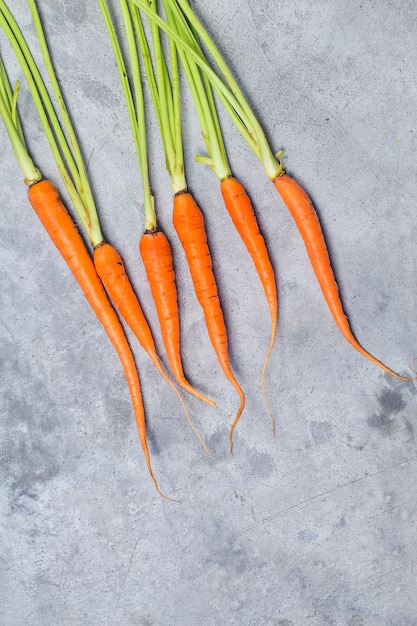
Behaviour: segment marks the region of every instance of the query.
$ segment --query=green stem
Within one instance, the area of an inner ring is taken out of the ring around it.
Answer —
[[[177,31],[180,27],[181,32],[177,32],[183,43],[188,37],[189,46],[200,58],[203,64],[199,65],[202,70],[206,84],[210,82],[207,70],[212,74],[212,70],[209,67],[202,51],[197,32],[179,9],[179,7],[170,2],[170,10],[177,25]],[[244,111],[240,109],[238,100],[231,102],[224,91],[214,84],[213,85],[219,98],[235,124],[249,146],[258,155],[259,147],[256,138],[249,128],[248,121],[245,121]],[[214,74],[211,78],[218,77]]]
[[[64,144],[65,142],[59,122],[42,78],[28,46],[21,31],[9,10],[5,4],[4,0],[0,0],[0,23],[15,53],[26,79],[43,126],[47,135],[48,139],[54,146],[54,157],[56,151],[59,160],[63,165],[63,159],[58,150],[58,144],[53,134],[54,131],[58,138],[61,133]],[[76,178],[77,172],[70,151],[64,155],[69,164],[71,174]]]
[[[218,152],[219,152],[219,162],[223,170],[223,174],[219,178],[222,180],[231,174],[224,142],[216,107],[213,93],[210,82],[205,75],[203,75],[204,87],[204,91],[207,97],[213,128],[216,139],[215,139]],[[195,66],[195,71],[199,72],[197,66]]]
[[[161,119],[161,134],[163,138],[166,159],[170,176],[173,176],[176,155],[175,154],[173,126],[172,127],[173,117],[173,104],[171,86],[164,54],[162,49],[158,26],[151,20],[150,27],[154,54],[155,68],[155,74]],[[156,5],[154,1],[150,0],[150,6],[156,14]]]
[[[183,143],[182,133],[180,95],[177,47],[173,41],[169,39],[169,44],[171,64],[171,76],[173,108],[174,141],[176,148],[176,153],[177,157],[175,162],[174,179],[173,188],[174,186],[174,193],[181,191],[185,191],[187,187],[184,170]]]
[[[226,83],[220,78],[208,64],[200,46],[194,47],[184,42],[182,38],[158,16],[152,17],[160,28],[173,38],[179,48],[185,51],[203,71],[209,80],[233,122],[255,155],[260,159],[269,178],[273,180],[283,172],[283,166],[278,157],[273,154],[262,128],[260,124],[231,74],[217,49],[204,28],[192,12],[186,0],[163,0],[169,3],[179,22],[183,22],[185,14],[195,30],[204,41],[212,55],[226,79]],[[131,0],[145,12],[150,14],[145,0]]]
[[[35,166],[28,152],[24,138],[22,129],[16,106],[19,85],[17,82],[15,91],[12,93],[2,59],[0,57],[0,115],[2,118],[18,163],[24,177],[26,185],[30,186],[42,179],[41,171]]]
[[[161,115],[157,83],[152,63],[151,55],[143,24],[139,10],[136,6],[131,6],[134,26],[144,65],[146,75],[159,125],[161,126]]]
[[[23,131],[17,109],[17,102],[20,86],[20,82],[16,80],[15,89],[12,90],[2,58],[0,57],[0,91],[6,104],[14,125],[18,133],[23,144],[26,146]]]
[[[120,7],[126,32],[133,79],[133,94],[129,80],[126,66],[120,44],[105,0],[98,0],[109,36],[119,73],[127,108],[138,159],[142,182],[144,201],[144,231],[157,231],[157,223],[153,197],[150,184],[147,154],[144,102],[139,61],[136,46],[132,16],[126,0],[119,0]]]
[[[174,194],[187,189],[184,169],[178,79],[177,53],[174,43],[170,41],[170,58],[171,80],[169,74],[165,55],[162,47],[158,28],[154,21],[149,20],[154,54],[155,70],[152,64],[151,57],[139,10],[135,5],[135,27],[154,106],[157,116],[164,150],[167,170],[171,178]],[[155,14],[157,12],[155,0],[150,0],[150,6]]]
[[[103,238],[95,209],[91,212],[91,207],[86,207],[79,191],[81,184],[79,173],[54,108],[50,97],[40,73],[24,37],[13,16],[5,4],[4,0],[0,0],[0,25],[4,31],[13,49],[25,77],[41,122],[59,171],[78,215],[85,229],[92,245],[95,246],[102,242]]]
[[[144,99],[141,75],[132,16],[128,5],[127,0],[119,0],[119,4],[122,12],[124,24],[126,30],[130,60],[132,68],[134,92],[136,107],[136,131],[133,131],[137,138],[135,141],[140,167],[144,197],[144,201],[145,231],[155,231],[157,228],[157,222],[154,203],[154,198],[151,190],[147,152],[146,128]]]
[[[225,148],[212,93],[210,83],[202,78],[198,66],[185,54],[184,50],[179,49],[179,53],[181,61],[193,98],[203,136],[210,159],[210,166],[221,181],[231,175],[230,168],[228,162]],[[170,5],[164,3],[167,19],[169,25],[184,42],[188,34],[185,30],[180,30],[180,26],[172,13]]]
[[[199,46],[197,50],[185,43],[182,39],[160,16],[155,14],[150,10],[146,0],[129,0],[134,4],[143,10],[143,12],[149,16],[154,20],[161,30],[165,32],[168,36],[174,40],[177,45],[178,49],[183,49],[207,75],[216,91],[221,94],[230,107],[237,111],[238,116],[242,119],[243,123],[246,123],[244,110],[240,105],[239,101],[235,98],[231,91],[217,75],[208,64]],[[255,151],[257,150],[255,140],[253,137],[251,143],[251,148]]]
[[[189,4],[188,0],[167,0],[173,4],[179,5],[184,14],[193,28],[206,46],[224,77],[231,91],[244,109],[248,127],[251,129],[251,133],[255,135],[260,151],[259,157],[263,164],[267,174],[272,180],[282,173],[282,165],[273,153],[270,147],[263,129],[252,109],[214,42],[207,31],[194,13]]]
[[[90,217],[91,222],[96,224],[96,229],[99,221],[95,204],[84,162],[76,136],[56,75],[51,59],[44,32],[35,0],[28,0],[38,39],[45,66],[51,85],[71,146],[77,172],[76,183],[77,190]],[[66,140],[63,145],[61,142],[61,149],[65,150],[68,145]]]

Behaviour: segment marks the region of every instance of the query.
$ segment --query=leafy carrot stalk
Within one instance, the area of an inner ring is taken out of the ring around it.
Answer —
[[[28,0],[49,76],[53,79],[53,88],[63,116],[65,129],[68,134],[68,140],[60,122],[48,91],[31,52],[19,27],[4,1],[0,0],[0,26],[4,31],[14,51],[25,77],[56,163],[75,209],[92,245],[96,245],[103,241],[103,237],[97,213],[92,196],[91,190],[75,135],[57,82],[53,73],[53,69],[38,13],[35,0]]]
[[[366,358],[394,377],[403,380],[415,380],[417,377],[407,377],[399,375],[364,349],[354,336],[346,318],[329,258],[327,247],[317,215],[311,200],[305,191],[295,180],[285,173],[282,161],[283,150],[274,154],[268,142],[265,132],[250,106],[212,39],[192,10],[187,0],[164,0],[170,7],[182,29],[181,34],[160,18],[153,18],[160,28],[166,32],[184,52],[185,55],[196,63],[212,86],[233,122],[249,146],[262,164],[268,177],[273,183],[293,217],[302,237],[325,300],[338,327],[348,342]],[[194,33],[198,34],[214,61],[216,71],[210,66]],[[131,0],[138,6],[151,15],[143,0]],[[184,36],[184,32],[188,32],[188,36]]]
[[[216,404],[198,391],[186,380],[183,370],[180,349],[180,329],[176,288],[171,249],[166,237],[158,227],[153,197],[150,184],[147,155],[144,103],[139,62],[131,13],[126,0],[119,0],[120,7],[126,32],[128,50],[130,58],[133,82],[133,90],[131,87],[126,66],[120,44],[105,0],[98,0],[110,39],[118,69],[126,102],[136,149],[142,181],[144,204],[144,233],[141,238],[139,247],[157,312],[168,360],[177,382],[187,391],[211,405]],[[162,252],[163,258],[158,257]]]
[[[184,169],[177,56],[176,45],[171,41],[169,49],[170,73],[157,26],[151,20],[150,25],[153,48],[154,67],[151,61],[151,56],[140,14],[137,8],[133,12],[137,36],[160,128],[167,168],[170,175],[174,194],[173,223],[185,252],[197,298],[203,310],[209,337],[225,376],[238,392],[240,399],[240,405],[231,429],[230,442],[232,448],[232,433],[245,406],[245,395],[234,375],[229,361],[227,331],[212,265],[211,256],[207,240],[203,215],[187,187]],[[149,6],[156,13],[157,9],[155,0],[150,0]]]
[[[146,425],[140,383],[134,359],[120,322],[104,290],[89,253],[72,219],[62,202],[56,189],[51,182],[43,179],[41,173],[35,166],[28,152],[16,107],[17,91],[12,93],[1,58],[0,59],[0,115],[3,119],[14,151],[28,188],[28,200],[54,244],[66,262],[82,290],[87,300],[103,326],[118,355],[124,371],[130,393],[139,434],[148,470],[158,494],[167,499],[172,500],[161,492],[152,470],[146,437]]]
[[[195,427],[193,423],[180,393],[166,373],[156,351],[152,333],[126,272],[124,264],[117,250],[107,242],[95,248],[93,258],[96,270],[117,310],[129,326],[161,375],[176,393],[181,403],[189,424],[208,454],[207,447]]]

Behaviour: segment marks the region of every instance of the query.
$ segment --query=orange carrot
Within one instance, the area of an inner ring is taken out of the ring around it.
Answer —
[[[262,284],[267,300],[270,312],[272,326],[270,343],[264,363],[262,373],[262,386],[266,405],[271,418],[273,432],[275,431],[274,420],[267,397],[265,385],[265,372],[273,347],[276,334],[278,311],[278,302],[275,276],[264,238],[260,232],[256,217],[249,197],[243,185],[233,176],[229,176],[221,181],[220,186],[226,208],[252,259]]]
[[[163,231],[145,231],[140,241],[139,247],[141,256],[144,264],[157,312],[168,360],[172,369],[174,376],[178,382],[185,390],[211,405],[215,405],[215,403],[193,388],[186,379],[183,370],[180,352],[180,330],[177,294],[171,247]]]
[[[129,279],[126,273],[123,261],[116,249],[108,243],[103,243],[94,249],[93,259],[96,270],[103,284],[115,307],[140,342],[141,346],[145,350],[160,373],[166,381],[173,389],[178,396],[189,423],[194,432],[207,452],[207,447],[193,424],[180,393],[168,376],[157,354],[151,330]]]
[[[231,369],[228,352],[228,344],[227,333],[213,270],[210,252],[208,248],[203,215],[189,191],[174,195],[173,223],[185,252],[196,294],[199,302],[203,309],[206,324],[210,339],[220,364],[227,378],[237,391],[240,397],[240,406],[230,430],[230,448],[233,449],[233,432],[237,424],[245,405],[245,396]]]
[[[347,341],[360,353],[388,373],[401,380],[415,380],[417,377],[404,377],[396,373],[374,357],[361,346],[351,331],[339,294],[338,288],[331,265],[326,244],[319,220],[311,200],[303,188],[292,178],[284,173],[273,181],[275,186],[291,214],[303,239],[310,260],[325,299],[339,329]]]
[[[107,333],[121,361],[128,384],[133,406],[140,439],[144,453],[148,470],[157,490],[158,494],[167,499],[172,500],[161,492],[152,470],[147,443],[145,417],[140,384],[133,356],[119,320],[107,297],[90,255],[75,225],[63,204],[55,187],[48,180],[42,180],[28,188],[28,199],[50,237],[68,265],[90,304]]]

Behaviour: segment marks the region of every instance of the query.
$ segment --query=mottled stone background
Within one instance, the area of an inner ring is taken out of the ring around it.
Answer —
[[[0,246],[1,290],[0,552],[1,624],[5,626],[258,626],[409,626],[417,624],[416,575],[417,538],[416,385],[391,378],[358,354],[342,339],[325,305],[294,224],[262,169],[223,113],[221,117],[232,168],[250,192],[276,269],[280,301],[279,332],[265,380],[278,429],[273,439],[260,387],[260,374],[269,339],[269,315],[255,271],[223,208],[216,177],[193,159],[204,148],[188,92],[184,89],[184,132],[188,181],[204,212],[228,328],[232,365],[247,394],[247,407],[236,431],[234,457],[228,452],[228,430],[239,402],[216,362],[170,217],[172,198],[154,115],[148,117],[151,174],[160,222],[173,243],[179,293],[185,370],[194,384],[218,402],[214,409],[187,395],[187,405],[212,453],[207,457],[186,422],[177,399],[129,333],[143,385],[153,466],[163,491],[182,500],[180,506],[159,499],[145,468],[125,381],[117,357],[68,270],[25,200],[25,189],[4,129],[0,124],[1,235]],[[212,0],[191,2],[212,33],[266,129],[273,148],[287,150],[287,168],[311,193],[323,224],[349,321],[366,348],[403,374],[410,359],[417,356],[416,202],[417,198],[417,6],[415,2],[295,0]],[[121,250],[165,361],[154,310],[137,247],[143,224],[140,176],[118,78],[97,1],[39,0],[57,71],[81,142],[106,237]],[[66,196],[23,80],[19,107],[32,157]],[[36,44],[29,11],[24,0],[8,1],[31,46]],[[22,77],[2,32],[0,49],[12,81]]]

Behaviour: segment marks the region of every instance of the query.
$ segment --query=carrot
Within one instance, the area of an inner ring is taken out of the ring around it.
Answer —
[[[55,187],[48,180],[41,180],[28,188],[28,199],[48,234],[68,265],[81,288],[87,300],[102,324],[120,359],[127,381],[131,397],[138,430],[148,470],[153,481],[158,494],[166,499],[171,500],[161,492],[152,470],[146,435],[146,425],[140,383],[132,353],[119,320],[107,297],[92,260],[78,231],[69,214],[63,204]]]
[[[154,232],[145,232],[140,241],[139,247],[156,308],[168,360],[171,366],[174,376],[178,382],[185,390],[211,405],[215,403],[193,388],[186,379],[183,370],[180,352],[180,330],[177,295],[171,248],[167,238],[161,230]]]
[[[94,249],[93,259],[96,270],[108,294],[117,310],[136,336],[142,347],[147,353],[162,376],[173,389],[179,398],[188,421],[192,429],[207,452],[209,452],[206,445],[196,429],[190,417],[182,397],[180,393],[168,376],[157,354],[151,330],[126,272],[123,261],[116,249],[108,243],[103,243]]]
[[[276,188],[290,212],[295,222],[305,244],[309,258],[327,304],[341,333],[350,344],[361,354],[388,373],[401,380],[413,380],[417,377],[406,377],[399,375],[373,356],[362,347],[352,333],[340,298],[338,288],[331,265],[326,243],[318,217],[310,198],[303,188],[291,177],[287,173],[279,176],[273,181]]]
[[[207,242],[203,215],[190,192],[185,192],[174,195],[173,223],[185,252],[196,294],[204,313],[207,328],[211,342],[224,373],[227,378],[237,391],[240,397],[240,405],[230,430],[230,449],[233,450],[233,432],[243,411],[245,404],[245,396],[231,369],[228,351],[227,333],[222,310],[212,266],[211,256]]]
[[[263,367],[262,374],[262,386],[266,405],[272,421],[273,432],[275,431],[273,416],[268,401],[265,384],[265,372],[273,347],[276,334],[278,314],[278,300],[275,276],[264,238],[260,232],[258,224],[250,199],[243,186],[235,177],[229,176],[221,181],[220,186],[226,208],[253,261],[265,293],[270,312],[272,326],[270,343]]]

